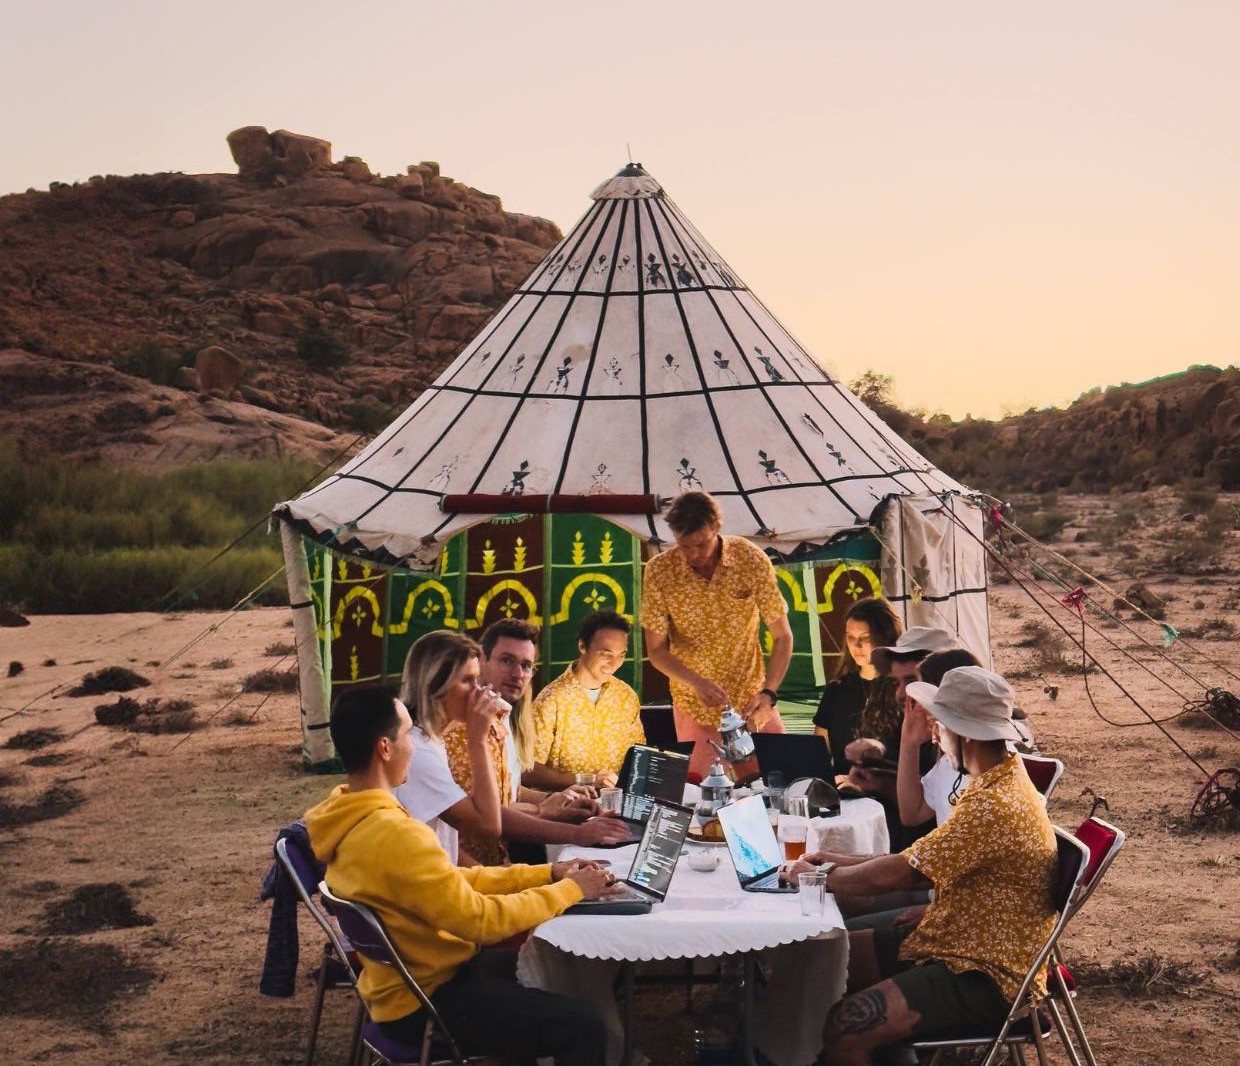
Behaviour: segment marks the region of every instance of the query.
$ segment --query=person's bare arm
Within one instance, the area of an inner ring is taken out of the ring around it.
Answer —
[[[487,747],[487,739],[498,707],[495,695],[484,689],[478,689],[470,695],[465,718],[467,749],[470,762],[472,783],[470,794],[442,813],[441,817],[455,829],[493,840],[499,838],[501,831],[501,804],[497,780]]]
[[[909,700],[906,704],[901,731],[900,746],[896,778],[896,796],[901,823],[908,827],[920,825],[934,818],[936,813],[926,802],[920,771],[920,747],[930,739],[929,717],[921,707]]]
[[[503,836],[507,839],[546,844],[575,844],[583,846],[621,841],[631,838],[631,832],[627,824],[616,818],[606,816],[591,818],[579,824],[553,821],[528,815],[507,806],[503,812]]]
[[[787,615],[784,614],[773,620],[767,627],[772,637],[772,648],[768,661],[762,688],[777,691],[785,676],[791,657],[793,646],[793,637]],[[742,717],[748,719],[757,712],[775,709],[775,701],[765,694],[760,692],[741,711]]]
[[[564,771],[557,770],[543,763],[535,762],[534,766],[522,775],[522,782],[532,788],[540,789],[546,792],[559,791],[570,786],[575,783],[575,775]]]
[[[652,665],[670,679],[691,686],[705,705],[713,707],[722,707],[730,703],[730,696],[723,688],[713,681],[699,675],[683,663],[669,648],[667,633],[658,634],[644,628],[643,633],[644,646]]]

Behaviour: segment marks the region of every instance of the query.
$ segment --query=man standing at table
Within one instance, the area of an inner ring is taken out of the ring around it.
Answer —
[[[697,491],[682,494],[674,501],[665,516],[675,538],[675,546],[650,560],[644,568],[641,620],[646,649],[652,664],[669,678],[678,739],[695,742],[689,772],[705,775],[714,756],[709,740],[720,741],[719,723],[724,706],[737,708],[754,732],[785,732],[777,707],[779,688],[791,658],[793,638],[773,566],[762,550],[740,537],[722,535],[722,514],[712,496]],[[758,641],[759,620],[765,623],[774,643],[765,667]]]

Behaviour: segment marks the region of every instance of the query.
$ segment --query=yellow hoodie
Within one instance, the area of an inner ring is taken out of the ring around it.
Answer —
[[[496,943],[555,916],[583,897],[579,886],[568,878],[551,884],[549,865],[459,868],[452,864],[432,830],[411,817],[387,789],[370,789],[354,792],[342,784],[322,803],[307,811],[305,818],[313,851],[327,865],[326,882],[337,895],[370,906],[381,917],[403,961],[426,993],[431,995],[485,944]],[[359,987],[375,1021],[394,1021],[419,1009],[419,1003],[392,968],[364,961]]]

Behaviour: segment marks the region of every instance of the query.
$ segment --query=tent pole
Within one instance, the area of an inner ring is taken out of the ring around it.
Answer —
[[[325,767],[333,761],[334,753],[327,727],[329,719],[328,685],[320,648],[308,566],[302,538],[287,522],[281,522],[280,527],[297,652],[302,732],[302,756],[304,765],[309,768]]]

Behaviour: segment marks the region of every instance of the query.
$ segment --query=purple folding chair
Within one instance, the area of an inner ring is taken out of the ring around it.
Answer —
[[[371,1066],[460,1066],[496,1062],[493,1056],[476,1056],[464,1057],[436,1008],[409,971],[393,945],[379,916],[370,907],[335,896],[324,882],[320,882],[317,890],[325,908],[336,920],[355,951],[368,961],[392,968],[418,1001],[426,1021],[421,1045],[401,1044],[385,1035],[379,1024],[370,1019],[361,1029],[361,1046],[369,1053]]]
[[[318,880],[314,863],[295,838],[283,837],[274,845],[277,860],[285,870],[302,903],[327,935],[319,967],[311,1019],[305,1066],[312,1066],[315,1054],[325,995],[328,990],[354,989],[357,977],[347,949],[329,918],[313,899]],[[363,1009],[359,1001],[353,1025],[348,1063],[355,1063],[359,1046]]]

